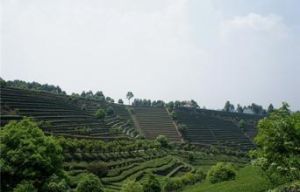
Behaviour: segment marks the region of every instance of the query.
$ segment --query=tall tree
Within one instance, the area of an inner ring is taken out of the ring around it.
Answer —
[[[223,110],[227,112],[233,112],[234,110],[234,105],[229,102],[231,101],[227,101],[225,104],[224,109]]]
[[[118,104],[124,104],[123,100],[121,99],[119,99],[118,102]]]
[[[255,139],[257,145],[257,149],[252,153],[257,159],[256,163],[262,167],[272,181],[276,183],[282,180],[293,180],[300,179],[300,155],[299,151],[300,141],[300,112],[292,113],[290,111],[287,103],[283,103],[282,107],[278,109],[273,111],[269,116],[259,121],[258,126],[258,133]],[[279,181],[278,179],[280,174],[282,177]]]
[[[241,105],[239,104],[238,104],[236,109],[238,113],[243,113],[243,109]]]
[[[58,174],[62,169],[63,157],[61,147],[53,137],[45,136],[44,132],[39,128],[37,123],[28,118],[26,118],[18,122],[13,121],[8,124],[2,129],[0,131],[0,147],[1,155],[0,159],[1,175],[1,190],[8,191],[15,186],[24,180],[29,180],[34,182],[35,187],[40,188],[48,178],[54,174]]]
[[[271,103],[268,107],[268,108],[267,112],[270,113],[274,111],[274,108],[272,104]]]
[[[130,104],[130,99],[134,97],[134,94],[130,91],[129,91],[126,96],[129,102],[129,106]]]

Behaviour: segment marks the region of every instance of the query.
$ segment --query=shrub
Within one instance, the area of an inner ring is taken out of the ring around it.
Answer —
[[[235,179],[236,173],[232,164],[230,163],[226,163],[220,162],[213,166],[212,166],[207,175],[208,179],[211,183],[216,183],[224,181],[232,180]]]
[[[68,191],[69,187],[65,180],[66,179],[63,179],[59,181],[51,181],[45,186],[45,190],[43,191],[48,192],[64,192]]]
[[[173,120],[177,120],[178,117],[177,116],[176,112],[174,110],[171,114],[171,116]]]
[[[289,106],[287,103],[283,103],[282,107],[273,111],[269,116],[259,121],[257,128],[258,128],[258,133],[255,139],[257,146],[255,150],[251,152],[251,155],[261,161],[262,158],[264,163],[260,165],[263,170],[267,175],[273,184],[280,184],[291,181],[300,179],[300,160],[299,156],[300,136],[299,126],[300,124],[300,112],[293,113],[289,110]]]
[[[108,167],[106,163],[102,162],[98,162],[96,163],[91,163],[87,166],[87,170],[92,173],[100,177],[106,176],[108,172]]]
[[[113,115],[114,114],[114,110],[110,105],[106,110],[106,114],[109,116]]]
[[[180,190],[183,186],[182,180],[179,178],[171,178],[167,180],[164,187],[164,191],[167,192],[172,192],[178,190]]]
[[[63,171],[58,174],[53,174],[44,184],[41,191],[46,192],[65,192],[70,190],[70,188],[67,182],[68,181],[69,181],[67,176]]]
[[[62,153],[62,149],[58,143],[51,137],[45,136],[45,135],[35,122],[28,118],[25,118],[19,122],[12,121],[0,130],[1,145],[0,146],[1,155],[0,159],[1,173],[1,190],[6,191],[12,188],[23,180],[30,180],[35,181],[37,189],[53,174],[59,172],[62,168],[63,157]]]
[[[206,175],[201,169],[197,169],[194,174],[195,174],[196,180],[198,182],[203,181],[201,180],[205,179]]]
[[[145,181],[143,183],[143,191],[146,192],[159,192],[161,191],[161,187],[159,182],[156,177],[153,174],[149,174]]]
[[[97,110],[95,116],[96,114],[96,118],[100,119],[104,119],[106,115],[104,110],[103,109],[99,109]]]
[[[192,153],[188,153],[188,156],[187,157],[189,162],[193,162],[195,159],[195,155]]]
[[[169,142],[167,137],[163,135],[158,135],[160,136],[157,136],[156,140],[160,145],[162,147],[168,147],[169,146]]]
[[[182,181],[184,185],[188,185],[193,184],[196,182],[196,177],[193,173],[189,172],[187,173],[182,177]]]
[[[37,192],[37,190],[33,185],[31,182],[27,181],[23,181],[17,185],[13,190],[13,192]]]
[[[118,104],[124,104],[123,100],[121,99],[119,99],[118,102]]]
[[[187,126],[184,124],[179,124],[178,127],[179,132],[183,135],[185,135],[187,131]]]
[[[104,191],[103,186],[99,178],[93,174],[86,174],[81,178],[79,183],[76,189],[76,192],[102,192]]]
[[[143,188],[141,184],[138,182],[136,182],[132,180],[129,180],[125,182],[122,186],[121,192],[143,192]]]
[[[300,183],[294,183],[296,184],[292,184],[288,186],[282,187],[284,188],[279,191],[281,192],[299,192],[300,190]]]

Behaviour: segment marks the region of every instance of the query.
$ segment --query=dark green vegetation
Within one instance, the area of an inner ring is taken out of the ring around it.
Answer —
[[[1,189],[5,191],[15,187],[18,184],[26,185],[21,187],[31,187],[27,184],[22,184],[23,181],[29,182],[39,189],[46,183],[48,178],[54,174],[61,174],[61,170],[63,161],[62,149],[56,140],[51,137],[45,137],[44,133],[39,129],[37,124],[28,119],[24,119],[18,123],[16,122],[12,122],[5,126],[4,129],[0,131],[1,143],[1,157],[0,161],[1,165]]]
[[[133,113],[134,118],[137,122],[137,126],[145,137],[150,139],[154,139],[158,136],[160,135],[164,135],[170,139],[170,140],[175,142],[179,142],[181,141],[181,137],[176,129],[175,125],[168,113],[164,107],[133,107],[131,108],[134,112],[134,115]]]
[[[9,87],[1,81],[1,157],[0,161],[1,171],[1,191],[44,191],[48,192],[83,191],[104,191],[108,192],[119,191],[129,192],[158,191],[234,191],[266,191],[274,188],[274,191],[295,191],[299,190],[300,144],[300,113],[291,113],[286,103],[279,109],[275,109],[270,105],[267,115],[247,114],[241,112],[243,108],[239,106],[240,112],[232,112],[232,106],[229,102],[226,110],[220,111],[201,109],[195,101],[173,102],[166,104],[162,101],[135,100],[132,106],[124,105],[121,101],[117,105],[111,97],[105,97],[101,91],[94,94],[90,91],[80,94],[67,95],[47,90],[34,91]],[[133,93],[128,92],[128,101],[133,98]],[[256,105],[252,105],[253,110],[263,109]],[[255,127],[258,121],[258,135]]]
[[[204,110],[200,109],[180,108],[174,111],[176,115],[176,120],[179,125],[186,125],[186,129],[184,134],[184,138],[189,142],[195,144],[200,144],[207,145],[211,144],[216,145],[233,147],[238,149],[247,150],[254,146],[251,139],[255,134],[256,131],[254,127],[257,121],[261,116],[243,114],[235,113],[228,113],[220,111]],[[245,124],[242,130],[239,126],[239,123],[242,118]]]
[[[228,163],[219,162],[214,166],[212,166],[208,173],[207,177],[210,182],[213,183],[217,183],[230,180],[234,180],[236,176],[235,170],[232,164]]]
[[[11,122],[1,129],[1,151],[3,152],[1,158],[1,177],[4,178],[1,186],[4,191],[8,191],[15,188],[28,187],[33,187],[40,191],[51,191],[58,188],[62,191],[67,191],[71,190],[82,191],[86,189],[93,190],[119,191],[128,179],[138,181],[146,188],[158,188],[163,189],[166,183],[172,182],[168,178],[175,178],[179,179],[180,187],[192,184],[203,179],[204,173],[196,171],[203,165],[196,162],[206,162],[204,167],[208,165],[212,165],[218,161],[230,161],[241,165],[247,162],[247,158],[239,158],[229,155],[223,155],[218,151],[213,152],[209,149],[198,149],[197,152],[192,152],[193,146],[171,144],[166,140],[162,141],[159,138],[157,141],[145,140],[123,140],[119,139],[111,142],[104,142],[100,140],[80,139],[47,136],[38,128],[36,123],[29,119],[25,119],[19,122]],[[190,154],[197,157],[193,160],[193,164],[190,164],[189,159]],[[159,182],[153,181],[153,174],[159,178]],[[19,166],[20,163],[24,163],[24,167]]]
[[[41,128],[47,133],[55,135],[61,135],[77,137],[83,137],[109,139],[116,137],[125,137],[126,135],[130,135],[134,132],[134,128],[130,123],[130,117],[128,113],[124,108],[119,106],[116,104],[110,104],[93,100],[83,99],[70,96],[65,96],[43,92],[38,92],[26,90],[3,87],[1,89],[1,125],[5,124],[10,120],[16,120],[20,119],[24,116],[28,116],[33,118],[36,120],[41,122]],[[113,128],[120,130],[118,134],[111,134],[110,131]],[[99,108],[107,114],[97,114],[96,111],[99,112]],[[120,114],[118,115],[114,115],[114,110]],[[113,106],[113,110],[109,109]]]
[[[267,174],[270,180],[275,183],[283,183],[292,181],[300,178],[300,112],[295,113],[291,113],[288,108],[288,104],[284,103],[280,109],[276,110],[267,118],[260,121],[258,125],[258,134],[255,140],[258,146],[256,150],[252,151],[252,155],[258,159],[255,161],[256,165],[260,166]]]

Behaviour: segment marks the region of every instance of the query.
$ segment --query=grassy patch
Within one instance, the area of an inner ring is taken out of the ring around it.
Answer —
[[[215,184],[212,184],[207,181],[204,182],[196,185],[185,188],[184,192],[259,192],[264,191],[270,188],[271,186],[267,179],[261,175],[258,169],[254,167],[250,166],[249,166],[242,168],[238,171],[236,180],[223,182]]]

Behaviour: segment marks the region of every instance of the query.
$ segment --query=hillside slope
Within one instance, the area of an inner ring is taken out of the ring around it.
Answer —
[[[76,104],[72,98],[68,96],[60,95],[44,92],[33,91],[13,88],[5,87],[1,87],[1,125],[5,124],[10,120],[16,120],[20,119],[24,116],[31,117],[39,121],[47,122],[40,124],[44,131],[52,134],[59,135],[77,136],[78,137],[83,136],[103,138],[109,138],[116,135],[110,133],[110,128],[114,125],[118,123],[120,124],[120,119],[113,116],[107,117],[104,121],[97,119],[93,113],[87,110],[83,110],[80,106]]]
[[[131,107],[134,111],[133,115],[134,115],[137,121],[139,127],[143,132],[144,136],[149,139],[154,139],[159,135],[164,135],[169,138],[170,141],[176,142],[180,142],[181,138],[171,118],[167,112],[165,108],[155,107]]]
[[[224,115],[215,111],[213,114],[212,111],[198,110],[189,109],[185,108],[181,108],[176,110],[179,125],[180,124],[184,124],[188,127],[184,135],[185,140],[195,144],[202,144],[206,145],[208,144],[224,146],[235,147],[244,150],[248,150],[254,146],[250,138],[248,138],[242,130],[242,129],[238,127],[236,123],[235,123],[226,116],[227,113]]]

